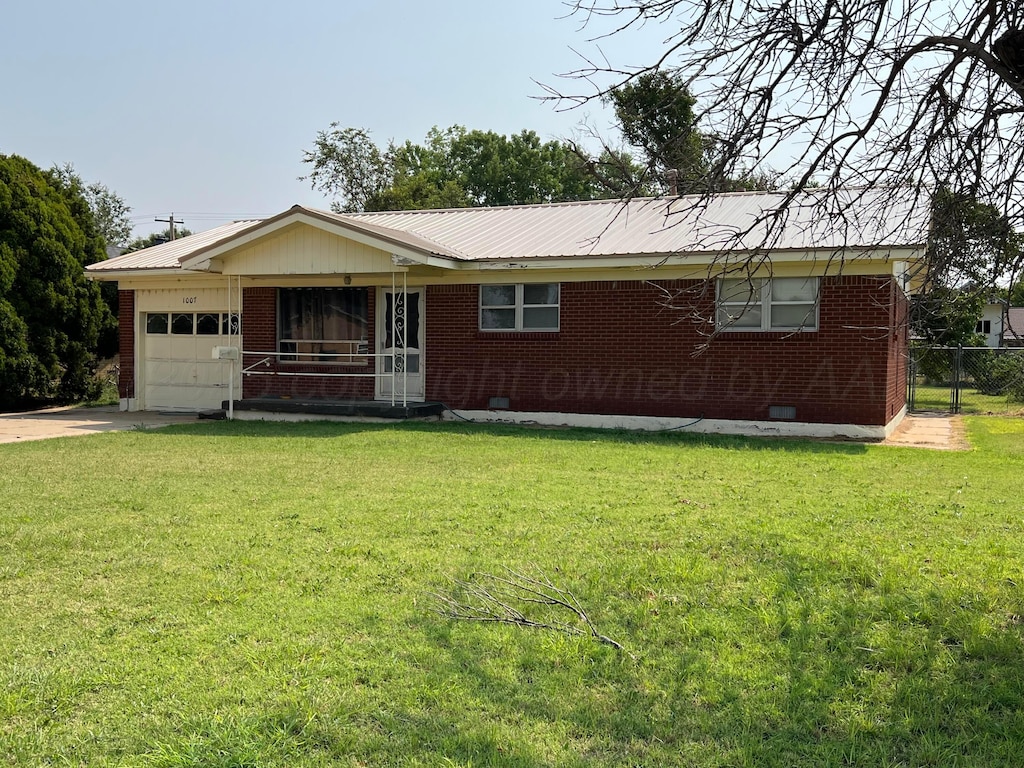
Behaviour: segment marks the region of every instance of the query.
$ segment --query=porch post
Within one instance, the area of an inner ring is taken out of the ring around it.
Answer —
[[[402,406],[407,407],[407,357],[406,342],[407,320],[407,274],[403,272],[402,292],[398,292],[394,270],[392,276],[392,306],[391,310],[392,352],[392,389],[391,404],[395,404],[395,392],[397,384],[401,380],[402,392]]]

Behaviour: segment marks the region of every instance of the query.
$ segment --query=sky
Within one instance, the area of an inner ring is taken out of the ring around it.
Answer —
[[[618,66],[641,65],[663,30],[651,29],[594,43],[593,36],[609,28],[594,23],[585,29],[560,0],[393,0],[193,1],[157,4],[141,0],[11,2],[4,10],[4,44],[0,48],[0,153],[22,155],[42,168],[71,163],[86,183],[102,182],[129,204],[137,237],[165,228],[152,220],[173,215],[196,232],[238,219],[274,215],[295,204],[326,208],[330,201],[298,178],[306,172],[301,158],[319,132],[336,123],[368,129],[375,141],[421,141],[432,126],[460,125],[507,134],[530,128],[546,139],[570,137],[583,119],[611,135],[609,113],[598,105],[564,112],[537,98],[545,94],[538,82],[577,92],[583,85],[557,77],[582,65],[579,53],[606,56]]]

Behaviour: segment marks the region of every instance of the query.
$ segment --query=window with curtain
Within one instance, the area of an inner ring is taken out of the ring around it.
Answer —
[[[283,362],[311,362],[341,365],[365,365],[369,324],[367,288],[281,288],[278,293],[278,348]]]

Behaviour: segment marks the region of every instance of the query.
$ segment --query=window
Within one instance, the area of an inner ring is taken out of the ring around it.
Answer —
[[[230,335],[240,335],[240,322],[238,314],[208,312],[192,313],[163,313],[146,313],[145,318],[146,333],[152,335],[164,335],[168,334],[181,335]]]
[[[976,327],[976,333],[991,334],[991,320],[984,320],[982,321],[978,321]]]
[[[177,335],[193,335],[195,315],[192,313],[173,313],[171,323],[171,333]]]
[[[479,328],[485,331],[559,331],[559,314],[560,286],[556,283],[541,284],[493,285],[480,285],[480,305]]]
[[[749,279],[720,279],[716,321],[718,329],[736,331],[778,331],[817,330],[817,305],[819,282],[818,278],[795,278]]]
[[[220,327],[220,316],[216,313],[198,313],[196,321],[196,333],[200,335],[218,335]]]
[[[146,317],[146,332],[149,334],[158,334],[163,335],[168,333],[169,329],[168,314],[164,313],[149,313]]]
[[[287,362],[311,362],[347,365],[365,365],[368,334],[368,288],[307,288],[303,289],[279,289],[279,306],[278,351],[282,353],[281,360]]]

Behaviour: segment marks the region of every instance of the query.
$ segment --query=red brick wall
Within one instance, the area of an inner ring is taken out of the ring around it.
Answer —
[[[906,404],[909,351],[909,314],[910,308],[909,299],[894,281],[890,281],[892,307],[888,366],[889,370],[886,410],[886,420],[891,420]]]
[[[118,290],[119,358],[118,390],[120,398],[133,398],[135,394],[135,349],[134,345],[135,295],[134,290]]]
[[[426,398],[464,409],[487,409],[489,397],[508,397],[511,410],[767,420],[769,405],[795,406],[797,421],[885,425],[905,403],[906,301],[890,277],[824,277],[818,331],[798,333],[724,333],[709,341],[707,321],[695,320],[686,309],[665,307],[665,295],[682,291],[697,295],[694,315],[707,318],[713,315],[713,294],[700,281],[602,281],[561,284],[560,331],[551,333],[490,333],[478,331],[478,286],[427,286],[425,326]],[[294,397],[372,398],[373,378],[245,376],[242,396],[286,395]],[[245,289],[243,300],[243,337],[246,350],[269,352],[277,350],[276,288]],[[274,362],[260,371],[331,373],[336,367]],[[370,290],[370,349],[374,349],[373,327],[375,291]],[[262,355],[245,355],[245,366],[258,361]],[[362,372],[373,372],[370,360]]]
[[[249,375],[242,375],[242,398],[273,396],[284,396],[297,398],[360,399],[372,399],[374,395],[374,381],[373,377],[349,378],[322,376]],[[243,368],[253,365],[277,349],[277,288],[248,288],[243,290],[242,333],[245,350],[264,353],[244,355]],[[295,373],[374,373],[373,359],[368,357],[365,366],[312,365],[281,362],[275,356],[269,365],[260,365],[255,370],[272,374]],[[375,289],[369,289],[368,312],[370,319],[369,348],[374,350],[373,319],[375,315]]]
[[[487,408],[489,396],[509,397],[511,410],[768,420],[768,405],[796,406],[796,421],[879,425],[888,422],[888,413],[903,396],[898,372],[903,366],[891,326],[895,289],[888,277],[823,278],[818,331],[798,334],[727,332],[708,342],[708,324],[693,321],[686,310],[664,308],[665,290],[701,292],[701,282],[665,282],[654,284],[641,281],[563,283],[559,333],[489,333],[478,331],[478,286],[430,286],[427,291],[425,361],[428,400],[439,400],[454,408]],[[713,291],[704,291],[695,308],[704,318],[712,315]]]

